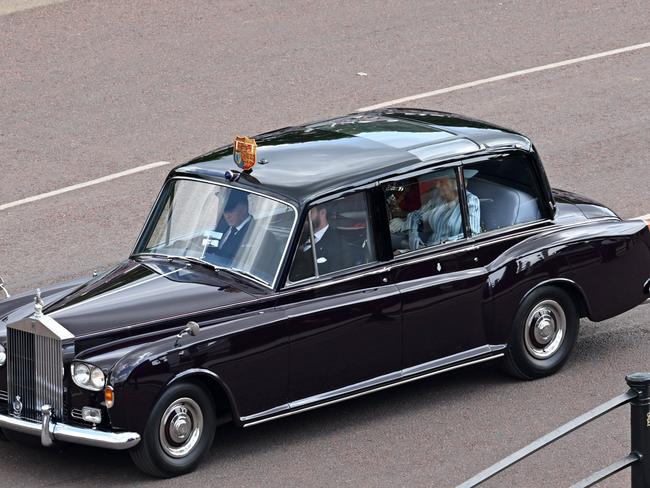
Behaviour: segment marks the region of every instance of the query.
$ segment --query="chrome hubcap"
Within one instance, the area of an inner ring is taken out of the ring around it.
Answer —
[[[159,431],[161,446],[166,453],[172,457],[176,458],[180,458],[189,454],[197,444],[201,436],[203,429],[203,416],[200,408],[197,402],[190,398],[181,398],[174,401],[165,411],[162,417]]]
[[[553,300],[544,300],[534,307],[526,319],[524,335],[526,349],[534,357],[538,359],[546,359],[553,355],[559,348],[562,343],[566,333],[566,316],[561,306]]]

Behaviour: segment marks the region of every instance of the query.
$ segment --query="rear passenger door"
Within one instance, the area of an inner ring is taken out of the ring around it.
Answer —
[[[402,348],[404,374],[411,374],[449,364],[472,355],[489,353],[483,328],[483,300],[487,271],[476,262],[475,248],[468,238],[472,225],[476,226],[479,219],[475,207],[470,219],[465,207],[462,176],[459,165],[441,169],[429,170],[398,179],[383,182],[382,187],[388,207],[390,235],[394,256],[391,266],[391,280],[400,290],[403,313],[403,337]]]
[[[466,199],[478,200],[480,207],[480,228],[472,231],[471,238],[474,244],[477,264],[490,270],[490,285],[484,297],[485,309],[485,332],[489,343],[500,343],[509,333],[515,311],[519,305],[519,298],[534,284],[558,275],[566,264],[563,259],[550,260],[548,255],[543,258],[548,262],[546,266],[525,268],[536,259],[521,259],[516,266],[519,278],[515,280],[504,278],[505,270],[494,264],[497,259],[520,242],[548,229],[553,223],[550,218],[550,204],[544,196],[541,175],[537,173],[539,167],[529,152],[512,151],[472,161],[466,161],[463,166],[464,178],[466,182]],[[507,291],[494,295],[492,290],[496,287]]]

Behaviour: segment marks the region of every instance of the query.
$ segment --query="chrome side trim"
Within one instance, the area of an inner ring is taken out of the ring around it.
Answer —
[[[244,427],[248,427],[345,401],[439,374],[503,357],[506,353],[500,352],[507,346],[503,345],[486,345],[467,351],[392,373],[384,375],[320,395],[313,396],[262,412],[239,418]],[[492,355],[472,360],[468,359],[486,354]],[[332,400],[324,401],[328,398]],[[446,364],[446,367],[440,367]]]
[[[363,390],[369,388],[373,388],[380,384],[387,383],[391,381],[399,380],[402,376],[401,372],[397,371],[397,372],[390,373],[361,382],[334,390],[323,394],[312,396],[291,402],[287,405],[289,409],[295,409],[310,405],[336,397],[351,395],[360,390]]]
[[[109,432],[59,423],[53,421],[38,423],[0,414],[0,427],[19,432],[39,437],[72,443],[116,450],[123,450],[132,448],[140,442],[140,434],[133,432]]]
[[[503,350],[507,346],[503,345],[486,345],[458,353],[447,357],[441,358],[418,365],[403,369],[402,372],[402,376],[412,376],[424,372],[449,365],[454,364],[473,359],[478,356],[482,356]]]

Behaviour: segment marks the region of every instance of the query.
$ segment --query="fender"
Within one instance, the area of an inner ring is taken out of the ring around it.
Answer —
[[[275,309],[268,309],[263,312],[259,310],[233,317],[229,317],[219,323],[201,324],[201,332],[196,336],[184,336],[177,347],[177,329],[172,335],[125,350],[125,355],[116,362],[110,374],[109,383],[115,390],[115,404],[109,412],[112,428],[143,432],[151,409],[167,386],[187,378],[195,378],[211,382],[213,395],[225,401],[235,422],[250,411],[257,411],[287,403],[288,371],[288,340],[285,321],[286,312]]]
[[[489,273],[505,265],[512,260],[544,251],[549,251],[555,254],[570,244],[583,242],[592,239],[599,239],[610,237],[632,237],[645,229],[646,225],[641,221],[624,221],[614,218],[606,218],[593,220],[559,228],[551,228],[547,231],[532,236],[516,244],[503,253],[487,266]]]
[[[591,320],[598,321],[615,316],[641,303],[645,299],[642,290],[642,285],[648,277],[642,263],[647,262],[646,270],[650,269],[650,253],[639,237],[648,230],[642,222],[606,218],[548,230],[522,241],[507,250],[486,267],[489,273],[487,294],[490,298],[486,315],[492,319],[486,322],[486,334],[492,343],[508,342],[511,325],[517,310],[526,295],[539,286],[555,282],[575,291],[575,296],[585,301],[583,311]]]

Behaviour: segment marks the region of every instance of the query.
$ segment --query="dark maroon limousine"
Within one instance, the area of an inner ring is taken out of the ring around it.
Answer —
[[[216,150],[175,168],[168,177],[130,257],[110,271],[95,277],[0,300],[0,425],[5,433],[16,431],[39,436],[45,446],[57,441],[128,450],[141,470],[156,476],[172,476],[192,470],[211,446],[218,426],[228,419],[243,428],[465,366],[497,359],[519,378],[532,379],[555,373],[566,361],[575,342],[581,316],[598,322],[634,308],[650,297],[650,232],[647,221],[621,220],[613,211],[590,199],[550,187],[536,151],[527,138],[509,130],[451,114],[411,109],[388,109],[277,130]]]

